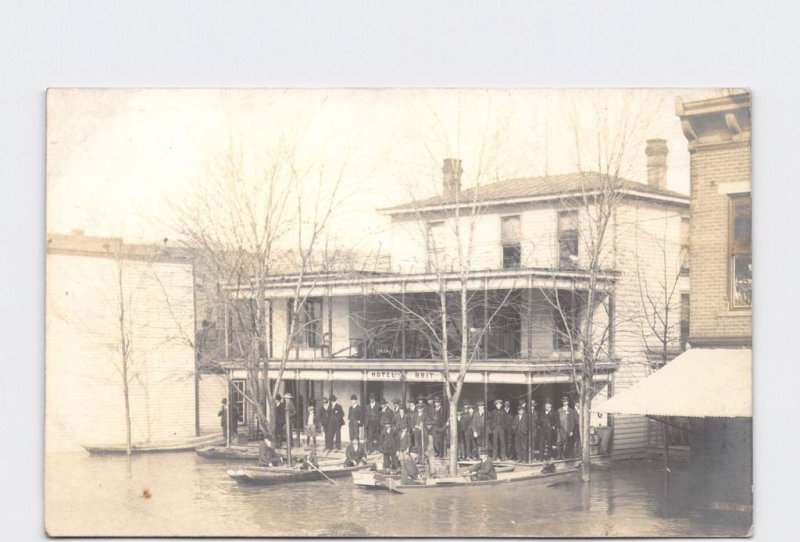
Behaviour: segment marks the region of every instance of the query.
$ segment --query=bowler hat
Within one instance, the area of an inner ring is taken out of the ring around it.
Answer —
[[[401,403],[400,399],[396,398],[392,400],[393,404],[400,405]]]
[[[358,398],[359,397],[355,394],[352,394],[350,397],[351,400],[357,400]]]
[[[375,393],[370,392],[368,396],[370,400],[371,399],[375,399],[376,396]]]
[[[424,404],[425,402],[425,401],[424,397],[420,396],[417,399],[417,403],[420,404]]]
[[[495,405],[499,404],[501,405],[503,404],[503,400],[501,399],[496,399],[494,402]]]
[[[477,401],[477,406],[485,406],[485,405],[484,401]]]
[[[336,401],[337,399],[338,398],[334,395],[330,395],[329,400],[332,401]]]
[[[322,400],[323,403],[327,403],[328,402],[328,398],[327,397],[323,397]]]
[[[383,397],[380,401],[381,406],[382,405],[387,404],[387,400],[384,398]]]

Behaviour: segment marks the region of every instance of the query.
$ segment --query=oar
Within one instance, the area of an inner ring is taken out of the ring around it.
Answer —
[[[394,487],[394,481],[392,478],[388,478],[387,481],[388,482],[387,487],[390,492],[390,494],[396,493],[401,494],[403,494],[403,492]]]
[[[334,485],[337,485],[336,482],[329,477],[322,471],[311,462],[307,462],[307,464],[311,466],[315,470],[321,474],[330,482]]]

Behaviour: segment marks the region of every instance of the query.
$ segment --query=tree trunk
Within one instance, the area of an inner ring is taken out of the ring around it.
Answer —
[[[125,409],[126,433],[126,452],[129,457],[132,453],[132,438],[129,392],[127,358],[123,357],[123,368],[122,372],[123,376],[123,390]]]
[[[458,462],[458,439],[457,410],[460,393],[458,391],[453,394],[450,404],[448,416],[449,420],[449,447],[448,464],[449,476],[457,476]]]
[[[589,482],[591,478],[590,473],[590,453],[589,438],[591,397],[590,393],[591,379],[588,375],[583,375],[580,396],[581,411],[580,416],[580,427],[581,435],[580,435],[582,450],[582,460],[581,479],[585,482]]]

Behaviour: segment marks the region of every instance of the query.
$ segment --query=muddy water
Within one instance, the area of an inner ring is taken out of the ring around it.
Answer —
[[[335,484],[320,482],[264,488],[239,486],[225,475],[226,465],[187,453],[132,457],[91,457],[85,454],[56,454],[46,457],[46,521],[49,532],[54,535],[317,536],[605,536],[725,536],[746,534],[748,526],[690,513],[691,489],[687,470],[674,469],[667,486],[658,463],[623,461],[610,470],[594,470],[592,483],[569,482],[548,487],[528,486],[522,483],[480,488],[444,489],[400,495],[355,489],[346,477]]]

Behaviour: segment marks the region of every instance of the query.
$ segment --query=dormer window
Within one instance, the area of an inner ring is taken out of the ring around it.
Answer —
[[[521,266],[521,226],[520,215],[504,217],[501,220],[501,241],[503,257],[503,268],[507,269],[518,268]]]

